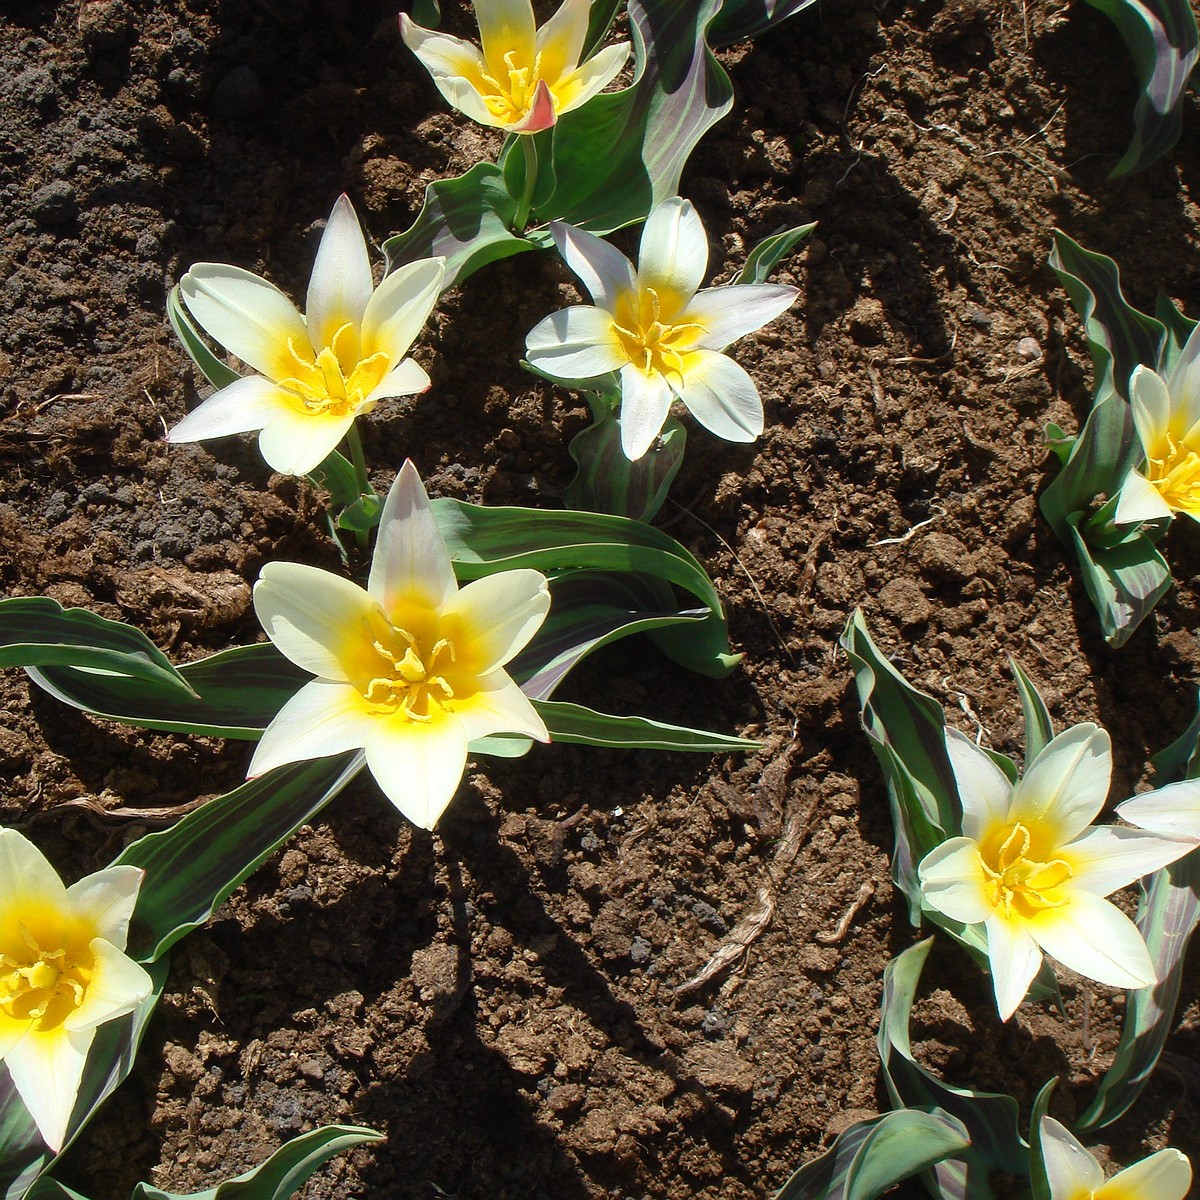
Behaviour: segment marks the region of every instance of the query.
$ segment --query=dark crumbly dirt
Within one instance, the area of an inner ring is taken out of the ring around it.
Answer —
[[[1148,756],[1185,727],[1200,678],[1196,529],[1175,528],[1166,546],[1181,586],[1122,652],[1111,652],[1034,499],[1048,472],[1040,430],[1047,419],[1075,428],[1088,403],[1089,365],[1077,322],[1044,262],[1053,224],[1121,261],[1130,298],[1147,308],[1158,288],[1200,313],[1200,111],[1189,101],[1184,141],[1170,162],[1119,184],[1106,180],[1129,135],[1134,75],[1116,32],[1092,8],[1040,0],[824,1],[769,35],[723,52],[738,104],[692,159],[682,185],[707,221],[716,276],[728,279],[752,244],[784,223],[820,220],[810,244],[778,273],[804,293],[793,311],[737,350],[766,399],[768,431],[754,448],[731,448],[694,429],[669,528],[705,561],[725,597],[744,668],[721,684],[691,679],[651,655],[607,653],[571,682],[572,697],[761,737],[760,753],[729,759],[545,748],[519,763],[480,762],[434,837],[411,830],[364,779],[182,945],[137,1070],[70,1156],[63,1177],[93,1197],[122,1197],[139,1177],[180,1192],[214,1185],[321,1121],[360,1121],[388,1132],[386,1144],[338,1158],[307,1188],[310,1197],[734,1197],[766,1195],[842,1128],[881,1105],[874,1040],[883,966],[915,937],[888,880],[889,817],[836,637],[855,604],[910,678],[1005,752],[1020,752],[1020,711],[1005,666],[1012,654],[1034,675],[1058,722],[1100,719],[1115,737],[1115,801],[1146,781]],[[6,594],[41,593],[136,623],[178,658],[258,637],[248,588],[268,558],[301,559],[336,570],[319,493],[268,471],[250,439],[168,449],[161,435],[197,398],[197,379],[165,326],[164,292],[194,260],[236,261],[302,295],[322,218],[346,188],[376,240],[410,223],[428,181],[460,172],[496,144],[446,109],[397,36],[392,0],[345,5],[323,0],[9,0],[0,6],[0,204],[0,584]],[[437,495],[554,506],[572,472],[565,443],[586,421],[580,403],[517,369],[526,330],[576,293],[561,264],[532,254],[486,269],[443,304],[416,352],[435,380],[427,396],[379,411],[364,432],[380,488],[410,454]],[[69,713],[10,672],[0,677],[2,817],[30,831],[70,876],[101,864],[150,823],[95,812],[179,805],[235,786],[246,768],[246,746],[133,732]],[[1028,1004],[1007,1028],[991,1016],[986,981],[950,948],[932,961],[913,1035],[921,1055],[956,1083],[1011,1091],[1025,1107],[1045,1077],[1061,1075],[1054,1111],[1070,1121],[1111,1058],[1123,1002],[1108,989],[1067,978],[1065,1018]],[[1163,1067],[1135,1112],[1110,1132],[1115,1162],[1171,1142],[1196,1155],[1200,1011],[1194,972]],[[688,988],[736,924],[756,912],[770,920],[733,971]]]

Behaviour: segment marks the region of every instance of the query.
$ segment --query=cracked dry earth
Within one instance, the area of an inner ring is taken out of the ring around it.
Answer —
[[[649,1199],[766,1196],[844,1127],[882,1105],[874,1040],[883,967],[916,937],[890,884],[888,807],[836,636],[861,604],[879,642],[960,727],[1019,755],[1022,729],[1007,656],[1023,662],[1061,723],[1097,718],[1114,733],[1114,803],[1148,781],[1148,756],[1185,728],[1200,680],[1196,529],[1175,528],[1166,549],[1181,584],[1124,650],[1111,651],[1034,498],[1049,476],[1042,424],[1076,427],[1089,402],[1090,369],[1078,324],[1045,261],[1053,225],[1122,262],[1129,298],[1146,308],[1159,288],[1200,314],[1200,113],[1189,99],[1183,141],[1169,161],[1117,184],[1106,178],[1129,136],[1134,74],[1114,29],[1088,5],[1047,0],[823,0],[772,33],[720,52],[737,94],[735,111],[703,140],[681,182],[709,228],[716,278],[731,278],[750,245],[782,225],[817,219],[818,231],[776,276],[802,289],[796,308],[736,351],[762,387],[768,430],[754,447],[730,447],[696,430],[663,523],[707,564],[725,600],[742,667],[721,684],[689,677],[652,653],[604,651],[570,680],[570,699],[761,738],[757,753],[717,758],[548,747],[519,762],[478,761],[434,837],[410,829],[364,776],[181,946],[136,1070],[67,1159],[61,1177],[94,1198],[123,1197],[139,1178],[179,1192],[215,1185],[319,1122],[363,1122],[387,1132],[387,1142],[337,1158],[307,1186],[307,1197]],[[137,624],[178,660],[259,637],[248,590],[265,560],[286,557],[338,570],[317,491],[266,469],[250,438],[168,449],[162,431],[197,401],[197,378],[166,328],[164,293],[192,261],[235,261],[300,294],[331,201],[347,189],[376,243],[413,220],[427,182],[459,173],[498,144],[448,111],[398,38],[392,0],[85,0],[0,2],[0,585],[6,595],[43,594]],[[519,371],[525,331],[578,293],[552,257],[528,255],[486,268],[443,302],[415,353],[434,379],[428,395],[374,413],[363,434],[379,488],[411,454],[435,495],[554,507],[573,470],[565,445],[588,419],[581,401]],[[69,712],[10,671],[0,677],[1,818],[29,832],[69,876],[106,863],[124,842],[242,779],[246,745],[137,732]],[[1109,989],[1066,976],[1064,1017],[1030,1004],[1006,1027],[992,1016],[987,982],[949,946],[930,966],[912,1031],[921,1058],[955,1083],[1012,1092],[1025,1108],[1046,1077],[1061,1076],[1053,1111],[1069,1122],[1112,1057],[1123,999]],[[1196,970],[1165,1057],[1141,1104],[1107,1135],[1116,1162],[1170,1142],[1198,1153]],[[465,34],[471,15],[455,2],[445,23]]]

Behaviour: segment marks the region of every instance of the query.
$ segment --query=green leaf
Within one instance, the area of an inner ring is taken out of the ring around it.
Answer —
[[[1129,148],[1110,174],[1113,178],[1142,170],[1171,151],[1180,135],[1183,98],[1200,53],[1200,36],[1189,0],[1087,0],[1115,23],[1133,58],[1141,91],[1134,110],[1135,133]]]
[[[437,181],[427,186],[423,206],[415,222],[409,229],[386,240],[383,246],[389,270],[421,258],[441,256],[446,258],[445,291],[487,264],[534,248],[530,241],[513,233],[511,227],[516,214],[516,202],[506,189],[501,167],[490,163],[478,163],[463,175],[454,179]]]
[[[1025,726],[1025,761],[1027,767],[1054,737],[1053,722],[1041,696],[1030,678],[1015,659],[1010,659],[1010,669],[1018,688]]]
[[[131,924],[129,953],[143,962],[153,962],[185,934],[205,923],[217,907],[263,862],[301,826],[314,818],[356,775],[364,763],[362,754],[344,754],[284,766],[260,776],[188,813],[171,828],[147,835],[126,847],[113,864],[138,866],[146,872]]]
[[[656,444],[637,461],[629,461],[622,448],[620,419],[610,413],[572,438],[568,450],[578,466],[577,475],[566,488],[564,499],[569,508],[620,515],[644,522],[652,521],[665,503],[669,489],[683,462],[686,439],[685,427],[675,417],[668,417]]]
[[[808,8],[816,0],[725,0],[717,17],[710,29],[710,38],[713,46],[722,46],[747,39],[773,28],[787,18]]]
[[[1018,1104],[1011,1096],[956,1087],[947,1084],[917,1062],[911,1048],[909,1028],[911,1010],[920,976],[934,939],[928,939],[899,954],[886,968],[878,1043],[885,1085],[894,1107],[939,1109],[960,1121],[970,1136],[969,1148],[931,1168],[940,1196],[974,1200],[1010,1200],[1009,1193],[996,1194],[988,1177],[994,1172],[1020,1175],[1028,1170],[1029,1148],[1018,1132]]]
[[[213,354],[192,321],[181,302],[179,286],[175,285],[167,296],[167,313],[169,322],[187,354],[208,382],[220,390],[242,377]]]
[[[1163,349],[1160,371],[1167,375],[1173,369],[1183,347],[1198,323],[1184,315],[1167,295],[1160,291],[1156,299],[1155,317],[1163,324],[1166,331],[1166,341]]]
[[[130,1200],[288,1200],[319,1168],[336,1155],[357,1145],[383,1140],[383,1135],[369,1128],[352,1126],[323,1126],[288,1141],[259,1166],[213,1188],[194,1193],[173,1194],[141,1182],[134,1189]]]
[[[1035,1099],[1031,1110],[1029,1139],[1030,1149],[1030,1170],[1031,1200],[1053,1200],[1043,1152],[1041,1136],[1041,1118],[1047,1114],[1051,1096],[1058,1081],[1057,1077],[1043,1085]]]
[[[1183,734],[1162,750],[1152,756],[1151,761],[1161,785],[1181,779],[1192,779],[1200,777],[1200,700],[1198,700],[1197,711]]]
[[[557,512],[509,507],[483,507],[445,498],[433,501],[431,506],[460,578],[472,579],[503,569],[528,567],[550,573],[581,568],[630,572],[661,579],[692,593],[709,612],[708,617],[683,631],[661,630],[653,636],[657,645],[682,665],[717,679],[727,674],[741,658],[730,652],[724,615],[716,590],[700,563],[678,542],[649,525],[619,516],[576,512]]]
[[[331,506],[338,507],[348,505],[359,499],[358,481],[352,464],[335,449],[307,476],[313,483],[329,493]]]
[[[339,528],[362,533],[368,532],[378,526],[384,503],[383,499],[376,495],[360,496],[341,511],[337,519],[337,524]]]
[[[807,238],[816,227],[817,223],[813,223],[781,230],[758,243],[750,253],[735,283],[740,284],[760,284],[765,282],[783,259],[788,256],[799,242]]]
[[[942,1112],[904,1109],[853,1124],[841,1132],[828,1150],[796,1171],[773,1200],[873,1200],[893,1185],[968,1147],[970,1140],[961,1121]]]
[[[1093,361],[1095,380],[1094,394],[1098,403],[1114,390],[1127,399],[1128,379],[1138,363],[1157,368],[1165,333],[1162,323],[1129,305],[1121,291],[1119,269],[1113,260],[1102,254],[1087,250],[1056,228],[1049,263],[1058,276],[1083,322]]]
[[[548,700],[538,700],[533,703],[545,722],[554,742],[617,748],[711,752],[744,751],[759,748],[760,742],[727,735],[668,724],[637,716],[621,716],[603,713],[572,703]]]
[[[136,680],[155,685],[174,696],[187,697],[192,689],[164,655],[141,631],[80,608],[65,609],[50,597],[19,597],[0,600],[0,667],[68,667],[91,674],[96,680]]]

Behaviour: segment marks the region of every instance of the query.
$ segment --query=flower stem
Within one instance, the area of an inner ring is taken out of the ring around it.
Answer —
[[[513,229],[518,234],[523,234],[530,217],[534,193],[537,182],[539,165],[537,149],[533,134],[517,135],[522,145],[525,162],[525,178],[522,193],[514,216]]]
[[[375,494],[370,484],[360,435],[356,424],[352,423],[347,433],[346,437],[356,478],[356,484],[360,497],[364,499]],[[366,530],[357,530],[356,537],[360,550],[365,551],[368,543],[368,534]]]

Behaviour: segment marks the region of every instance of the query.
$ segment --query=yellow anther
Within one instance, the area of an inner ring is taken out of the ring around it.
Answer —
[[[989,838],[980,849],[980,862],[986,878],[985,888],[988,899],[993,908],[1007,917],[1016,914],[1026,918],[1039,911],[1063,906],[1068,901],[1058,890],[1074,876],[1070,865],[1062,859],[1054,859],[1044,862],[1029,857],[1033,839],[1030,831],[1022,822],[1015,822],[1001,832],[1004,836]]]
[[[430,704],[446,707],[454,697],[454,689],[442,672],[454,664],[456,656],[453,644],[446,638],[438,638],[428,651],[424,651],[418,639],[405,628],[390,625],[386,630],[371,629],[373,647],[386,667],[385,672],[370,679],[362,690],[363,698],[378,711],[385,713],[400,713],[409,720],[426,722],[432,719]]]
[[[1177,444],[1171,436],[1167,435],[1157,457],[1149,457],[1148,462],[1147,477],[1160,493],[1165,501],[1172,509],[1200,513],[1200,455],[1195,450]]]

